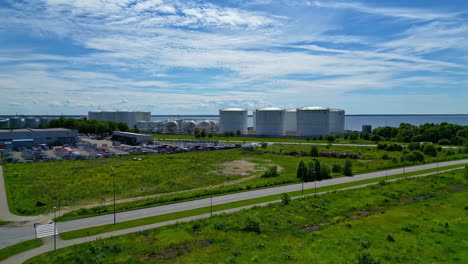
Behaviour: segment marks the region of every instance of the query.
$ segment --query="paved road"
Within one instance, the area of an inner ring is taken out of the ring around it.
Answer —
[[[210,206],[211,200],[210,198],[196,200],[147,208],[117,213],[117,221],[120,222],[160,215]],[[350,177],[344,177],[326,180],[317,182],[317,187],[321,187],[339,184],[346,183],[398,174],[405,172],[412,172],[430,169],[438,167],[464,164],[468,163],[468,160],[459,160],[457,161],[452,161],[430,164],[394,169],[357,175]],[[295,184],[245,192],[213,197],[212,201],[214,205],[223,204],[238,201],[261,197],[301,190],[301,184]],[[60,232],[65,232],[112,223],[113,221],[113,214],[105,215],[57,223]],[[4,228],[0,228],[0,248],[1,248],[34,238],[34,231],[32,227]],[[304,183],[304,189],[311,189],[315,187],[315,182]]]
[[[58,237],[57,240],[57,248],[64,248],[70,246],[107,238],[136,232],[173,224],[179,222],[187,222],[203,218],[210,218],[210,213],[183,218],[136,227],[124,229],[86,237],[69,240],[63,240]],[[3,261],[0,261],[0,264],[11,264],[22,263],[33,257],[53,250],[53,240],[51,236],[47,238],[43,238],[44,245],[40,247],[29,250],[13,256]],[[226,213],[230,213],[239,211],[257,206],[265,206],[269,204],[280,202],[279,200],[252,205],[215,212],[213,214]],[[378,183],[370,183],[366,184],[339,189],[340,190],[346,190],[360,188]],[[414,176],[410,178],[419,177],[423,177],[437,173],[433,172],[431,173],[422,174]],[[457,169],[449,169],[441,172],[453,171]],[[400,179],[394,179],[388,181],[395,181]],[[293,197],[294,200],[301,197]],[[319,195],[327,192],[320,192]],[[306,196],[314,195],[313,193]]]

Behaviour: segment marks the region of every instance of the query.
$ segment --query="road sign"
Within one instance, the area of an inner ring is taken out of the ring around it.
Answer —
[[[37,238],[45,237],[54,235],[54,230],[55,224],[56,223],[52,222],[48,224],[39,225],[35,225],[36,237]],[[58,230],[59,229],[55,228],[55,234],[59,234]]]

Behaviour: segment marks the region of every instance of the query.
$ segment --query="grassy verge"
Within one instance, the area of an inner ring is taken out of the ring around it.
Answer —
[[[24,251],[42,246],[43,244],[42,240],[38,239],[35,239],[31,240],[20,243],[1,249],[0,250],[0,261],[4,260],[13,255],[20,253]]]
[[[466,252],[466,238],[468,234],[468,223],[466,219],[467,183],[463,176],[463,170],[426,177],[375,185],[364,188],[339,192],[332,192],[316,197],[310,197],[229,214],[216,215],[212,218],[177,224],[96,241],[61,249],[54,253],[47,253],[28,260],[26,263],[107,263],[158,263],[164,259],[172,263],[281,263],[287,262],[298,263],[466,263],[468,256]]]
[[[93,235],[139,226],[162,222],[187,217],[208,213],[211,211],[211,207],[204,207],[186,211],[173,213],[134,220],[118,223],[114,225],[112,224],[94,227],[73,231],[61,233],[60,236],[66,240]],[[434,172],[438,169],[431,169],[422,171],[402,174],[353,182],[317,188],[317,192],[331,191],[334,190],[371,183],[376,183],[386,179],[392,179],[403,178],[411,176]],[[213,212],[251,205],[267,202],[274,201],[281,199],[281,195],[272,195],[263,197],[245,200],[236,202],[213,206]],[[289,192],[290,197],[295,197],[303,195],[301,191]],[[456,165],[452,166],[442,167],[439,170],[451,169],[460,167],[460,165]],[[304,190],[304,195],[315,193],[315,189]]]
[[[5,225],[9,223],[8,221],[0,221],[0,226]]]

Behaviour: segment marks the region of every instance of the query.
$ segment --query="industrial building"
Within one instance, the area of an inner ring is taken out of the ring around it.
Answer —
[[[344,134],[344,130],[345,130],[344,126],[345,122],[345,111],[340,109],[332,109],[331,107],[329,114],[329,134],[337,134],[339,135]]]
[[[284,109],[273,107],[268,107],[266,108],[256,109],[255,114],[256,118],[255,119],[255,131],[257,135],[262,135],[283,136],[286,134],[285,117],[286,113]]]
[[[75,130],[66,129],[62,128],[38,129],[31,129],[27,128],[25,129],[14,129],[0,130],[0,146],[8,148],[14,148],[16,149],[25,147],[27,148],[36,146],[40,144],[54,145],[73,144],[77,141],[78,137],[78,132]]]
[[[297,129],[296,136],[324,136],[329,134],[329,112],[330,112],[328,108],[318,107],[305,107],[297,109]]]
[[[126,123],[131,129],[140,121],[151,121],[151,112],[131,111],[88,111],[88,118],[91,119]]]
[[[115,141],[125,144],[130,145],[137,145],[147,143],[151,143],[154,141],[153,137],[149,135],[145,135],[136,133],[126,132],[114,131],[113,133],[112,140]]]
[[[236,108],[227,108],[219,110],[219,118],[220,133],[231,132],[235,133],[239,130],[241,134],[248,134],[248,124],[247,120],[248,116],[248,113],[246,109]]]

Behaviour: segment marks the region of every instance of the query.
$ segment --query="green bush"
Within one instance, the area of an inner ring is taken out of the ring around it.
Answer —
[[[272,165],[274,166],[269,166],[262,176],[262,178],[268,178],[277,177],[279,176],[278,169],[276,165]]]
[[[330,179],[332,178],[330,174],[330,169],[326,164],[322,164],[320,167],[320,173],[321,179]]]
[[[372,254],[368,252],[361,252],[363,253],[359,253],[356,257],[355,263],[358,264],[380,264],[381,262],[379,259]]]
[[[258,234],[262,233],[261,224],[261,222],[259,218],[255,216],[249,216],[246,220],[242,229],[243,231],[250,232],[254,232]]]
[[[291,198],[289,194],[287,193],[282,193],[281,196],[281,202],[283,206],[289,205],[291,201]]]
[[[437,149],[435,145],[430,143],[425,143],[427,144],[424,144],[422,149],[424,154],[432,157],[436,157],[437,155]]]
[[[450,140],[446,139],[442,139],[438,141],[438,145],[450,145],[451,144]]]
[[[345,176],[351,176],[353,175],[352,168],[352,164],[350,160],[348,159],[346,159],[344,167],[343,172]]]
[[[420,150],[421,147],[419,142],[413,142],[408,144],[408,149],[412,151],[415,150]]]
[[[335,173],[341,173],[343,169],[343,167],[339,164],[334,164],[332,167],[332,172]]]
[[[318,147],[316,146],[312,146],[310,150],[310,156],[313,157],[318,157],[319,155]]]

